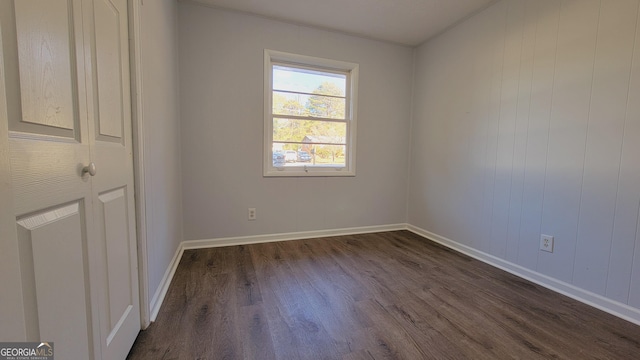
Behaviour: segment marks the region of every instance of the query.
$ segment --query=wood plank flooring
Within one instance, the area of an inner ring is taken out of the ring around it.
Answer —
[[[407,231],[380,233],[185,251],[156,322],[140,333],[128,359],[490,359],[640,359],[640,327],[450,250]]]

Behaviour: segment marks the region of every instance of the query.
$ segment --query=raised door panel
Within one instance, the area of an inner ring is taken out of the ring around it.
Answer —
[[[27,336],[30,341],[51,341],[55,343],[56,358],[65,359],[92,359],[90,315],[90,297],[86,274],[87,254],[87,245],[84,207],[82,202],[76,202],[18,218],[17,222],[23,293],[25,297],[25,316],[27,324]]]
[[[108,323],[109,333],[106,337],[110,338],[112,333],[117,332],[119,325],[133,307],[133,297],[131,291],[131,264],[129,260],[129,251],[131,244],[131,240],[128,235],[128,213],[125,189],[120,188],[103,194],[99,196],[102,218],[100,222],[104,224],[102,238],[106,252],[106,278]]]
[[[98,139],[119,142],[123,137],[123,115],[124,107],[123,103],[122,62],[122,54],[120,40],[123,17],[118,8],[110,0],[96,0],[95,5],[95,22],[97,77],[98,101],[97,105],[98,111]],[[124,18],[126,22],[126,13]]]
[[[15,39],[17,46],[17,54],[13,53],[13,61],[8,62],[14,67],[14,76],[20,76],[12,82],[20,85],[13,87],[16,102],[10,102],[13,108],[10,124],[11,130],[77,138],[78,114],[77,103],[76,70],[74,24],[74,2],[70,0],[50,0],[46,1],[30,0],[13,1],[15,25],[9,28],[15,32]]]

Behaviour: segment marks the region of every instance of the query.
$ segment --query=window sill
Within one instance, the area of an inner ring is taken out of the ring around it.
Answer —
[[[264,177],[356,177],[355,171],[350,171],[343,168],[339,170],[334,168],[328,169],[310,169],[307,171],[301,169],[271,168],[272,169],[265,170],[263,174]]]

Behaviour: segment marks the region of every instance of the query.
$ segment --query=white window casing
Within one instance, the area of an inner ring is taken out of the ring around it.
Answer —
[[[355,176],[356,171],[357,95],[358,91],[358,64],[347,62],[307,56],[264,49],[264,126],[263,173],[264,177]],[[274,67],[278,70],[292,70],[291,72],[309,73],[313,75],[344,78],[344,95],[331,95],[314,92],[291,89],[274,89]],[[320,115],[301,109],[296,113],[289,112],[280,114],[274,114],[274,92],[281,96],[297,97],[296,103],[301,103],[300,99],[305,98],[309,104],[309,98],[326,98],[339,103],[344,102],[344,113],[334,114],[329,113]],[[303,138],[274,139],[274,124],[278,121],[299,125],[304,123],[331,124],[341,130],[341,135],[330,136],[309,133]],[[326,148],[332,148],[332,162],[318,155],[316,149],[324,150],[326,155]],[[336,152],[342,156],[336,161]],[[293,152],[299,154],[297,160]],[[335,151],[336,147],[344,151]],[[300,149],[311,149],[311,151],[305,151]],[[290,148],[285,152],[284,147]],[[298,158],[303,154],[303,159]]]

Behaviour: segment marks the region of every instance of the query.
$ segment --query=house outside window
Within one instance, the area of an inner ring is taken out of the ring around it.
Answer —
[[[357,89],[358,65],[346,62],[305,56],[269,50],[265,50],[265,73],[264,176],[355,176]]]

